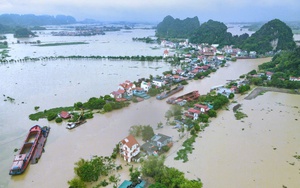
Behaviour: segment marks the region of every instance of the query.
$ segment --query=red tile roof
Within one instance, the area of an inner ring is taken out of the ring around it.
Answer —
[[[121,144],[127,145],[130,149],[133,145],[137,144],[139,145],[139,144],[133,135],[130,135],[128,136],[121,141],[123,143]]]

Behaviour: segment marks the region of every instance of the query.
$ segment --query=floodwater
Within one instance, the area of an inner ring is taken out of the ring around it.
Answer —
[[[216,187],[241,187],[245,188],[262,187],[299,187],[300,183],[300,161],[292,156],[299,155],[300,129],[299,116],[300,118],[300,96],[273,92],[268,92],[252,100],[240,100],[242,112],[249,116],[241,120],[236,120],[233,113],[232,107],[237,104],[232,104],[229,110],[220,112],[217,118],[213,119],[208,128],[196,139],[193,154],[189,155],[189,161],[185,163],[173,160],[175,154],[171,155],[167,161],[167,165],[174,166],[185,173],[188,178],[193,179],[201,178],[205,188]]]
[[[28,115],[35,112],[34,107],[39,106],[41,110],[62,106],[70,106],[79,101],[83,102],[92,97],[108,94],[112,91],[117,90],[118,85],[126,80],[134,81],[142,77],[147,77],[151,74],[159,75],[166,70],[170,70],[170,66],[162,62],[143,62],[121,61],[91,60],[55,60],[57,61],[17,63],[6,64],[0,66],[1,77],[0,82],[1,94],[0,107],[0,148],[1,152],[0,161],[1,166],[0,177],[0,188],[29,187],[67,187],[67,181],[74,177],[74,163],[81,158],[88,159],[93,155],[110,155],[116,143],[128,135],[129,128],[133,125],[150,125],[155,128],[159,122],[166,122],[164,115],[170,106],[163,101],[159,101],[154,98],[136,104],[132,104],[126,108],[106,114],[97,114],[85,124],[73,130],[66,130],[66,122],[58,124],[42,120],[35,122],[29,120]],[[196,149],[190,158],[190,162],[184,163],[173,160],[173,155],[169,156],[166,163],[185,172],[187,177],[193,179],[197,177],[201,178],[206,187],[225,187],[223,186],[211,186],[215,182],[221,184],[228,181],[225,177],[219,179],[214,176],[223,174],[240,177],[243,173],[236,171],[225,172],[231,167],[239,169],[242,162],[225,161],[223,166],[217,165],[218,161],[215,161],[215,166],[211,165],[205,166],[209,162],[214,163],[214,159],[230,159],[232,154],[236,153],[234,160],[239,160],[240,151],[248,153],[247,144],[242,151],[238,144],[248,137],[256,141],[263,138],[264,134],[260,133],[256,134],[245,128],[245,131],[235,131],[236,127],[251,124],[254,128],[256,115],[262,107],[267,110],[269,103],[265,103],[265,99],[270,95],[267,93],[252,101],[242,101],[245,112],[250,117],[243,123],[233,120],[231,111],[222,111],[218,118],[214,119],[211,124],[198,140],[195,146]],[[34,123],[42,126],[50,125],[51,129],[45,150],[38,164],[30,165],[22,175],[11,177],[8,173],[15,154],[13,149],[20,148],[29,129]],[[215,85],[225,84],[227,80],[237,79],[241,75],[257,68],[259,64],[269,61],[270,57],[266,59],[238,60],[221,69],[202,80],[192,81],[178,95],[184,94],[193,90],[199,90],[200,94],[205,94]],[[144,36],[141,30],[131,32],[133,33],[115,32],[117,38],[124,41],[125,47],[118,41],[113,42],[120,51],[110,53],[138,55],[129,49],[134,49],[147,55],[162,55],[163,49],[151,51],[149,44],[132,42],[131,38],[136,36],[143,37],[154,35],[154,31],[145,30]],[[71,54],[78,51],[85,55],[94,54],[105,55],[106,49],[101,48],[85,50],[83,45],[71,46],[65,54]],[[36,53],[40,48],[28,45],[24,50],[31,55],[40,53],[44,56],[54,54],[52,46],[45,55],[41,52]],[[19,45],[26,44],[13,44],[17,47],[12,47],[10,55],[15,58],[24,58]],[[178,131],[165,126],[161,131],[177,139]],[[262,172],[273,168],[260,165],[259,176],[268,179],[270,175]],[[274,147],[279,148],[274,152],[284,159],[287,156],[278,149],[282,147],[274,141]],[[292,95],[281,94],[288,101],[300,100]],[[246,174],[238,182],[246,184],[250,175]],[[258,100],[261,108],[246,108],[246,106],[256,104]],[[289,104],[282,101],[285,105],[281,111],[290,111]],[[7,96],[14,98],[14,102],[4,101]],[[282,134],[273,130],[272,135],[277,137]],[[278,120],[283,117],[274,115],[271,120]],[[210,153],[206,150],[218,152],[223,147],[221,154]],[[293,135],[286,135],[292,144]],[[271,157],[270,153],[263,153],[263,157]],[[225,145],[232,149],[224,149],[225,141],[229,143]],[[252,149],[253,155],[261,151]],[[177,144],[170,153],[181,146]],[[227,125],[222,117],[230,120]],[[54,38],[42,36],[49,41]],[[215,132],[224,137],[215,137]],[[75,37],[70,41],[80,40]],[[232,137],[226,140],[229,133]],[[217,125],[223,123],[221,127]]]

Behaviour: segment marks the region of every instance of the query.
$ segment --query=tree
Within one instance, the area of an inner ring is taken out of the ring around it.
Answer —
[[[130,170],[131,168],[130,173],[130,181],[134,184],[135,184],[139,183],[141,172],[136,168],[133,170],[131,167]]]
[[[217,117],[217,112],[215,111],[216,110],[210,109],[207,114],[208,114],[209,117]]]
[[[162,176],[162,170],[164,169],[164,165],[165,157],[163,156],[159,157],[153,156],[149,156],[148,159],[143,162],[141,168],[142,169],[141,171],[144,176],[151,177],[155,179],[161,176]]]
[[[160,183],[156,182],[156,183],[150,185],[149,188],[168,188],[166,186]]]
[[[101,172],[106,173],[106,169],[104,168],[105,166],[103,161],[103,157],[93,156],[93,157],[91,160],[87,160],[81,159],[77,162],[75,164],[74,170],[76,175],[78,175],[78,176],[82,181],[87,182],[97,181],[100,176]]]
[[[152,127],[149,125],[145,126],[144,126],[142,130],[142,140],[145,141],[149,140],[154,136],[154,132]]]
[[[70,188],[86,188],[86,185],[85,184],[81,179],[77,178],[73,178],[72,180],[68,181],[69,187]]]
[[[234,97],[234,93],[230,93],[228,98],[231,99],[235,98]]]
[[[118,184],[120,180],[120,177],[115,175],[111,175],[109,178],[109,180],[112,184],[113,182],[113,187],[116,188],[118,187]]]
[[[54,120],[57,116],[57,114],[53,112],[51,113],[49,113],[47,117],[47,120],[50,121]]]
[[[106,103],[103,107],[103,109],[106,111],[104,112],[108,112],[112,111],[112,107],[110,103]]]

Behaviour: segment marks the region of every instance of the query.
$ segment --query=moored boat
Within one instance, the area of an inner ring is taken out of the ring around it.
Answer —
[[[166,98],[182,90],[183,90],[184,86],[182,85],[180,85],[171,90],[167,92],[164,92],[156,96],[156,99],[161,100]]]
[[[16,155],[11,168],[9,172],[10,175],[18,175],[23,173],[26,169],[34,153],[38,143],[38,141],[42,134],[42,128],[38,125],[36,125],[31,128],[30,129],[28,134],[21,149],[20,148],[19,154]]]

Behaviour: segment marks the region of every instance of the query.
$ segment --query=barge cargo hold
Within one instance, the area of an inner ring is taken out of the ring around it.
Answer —
[[[21,149],[20,150],[19,154],[15,156],[15,158],[13,162],[13,164],[9,172],[10,175],[18,175],[23,173],[26,169],[34,153],[38,143],[38,141],[42,133],[42,129],[39,125],[35,125],[30,129],[28,134]]]
[[[156,96],[156,99],[161,100],[166,98],[182,90],[183,90],[184,86],[182,85],[180,85],[171,90],[167,92],[164,92]]]

